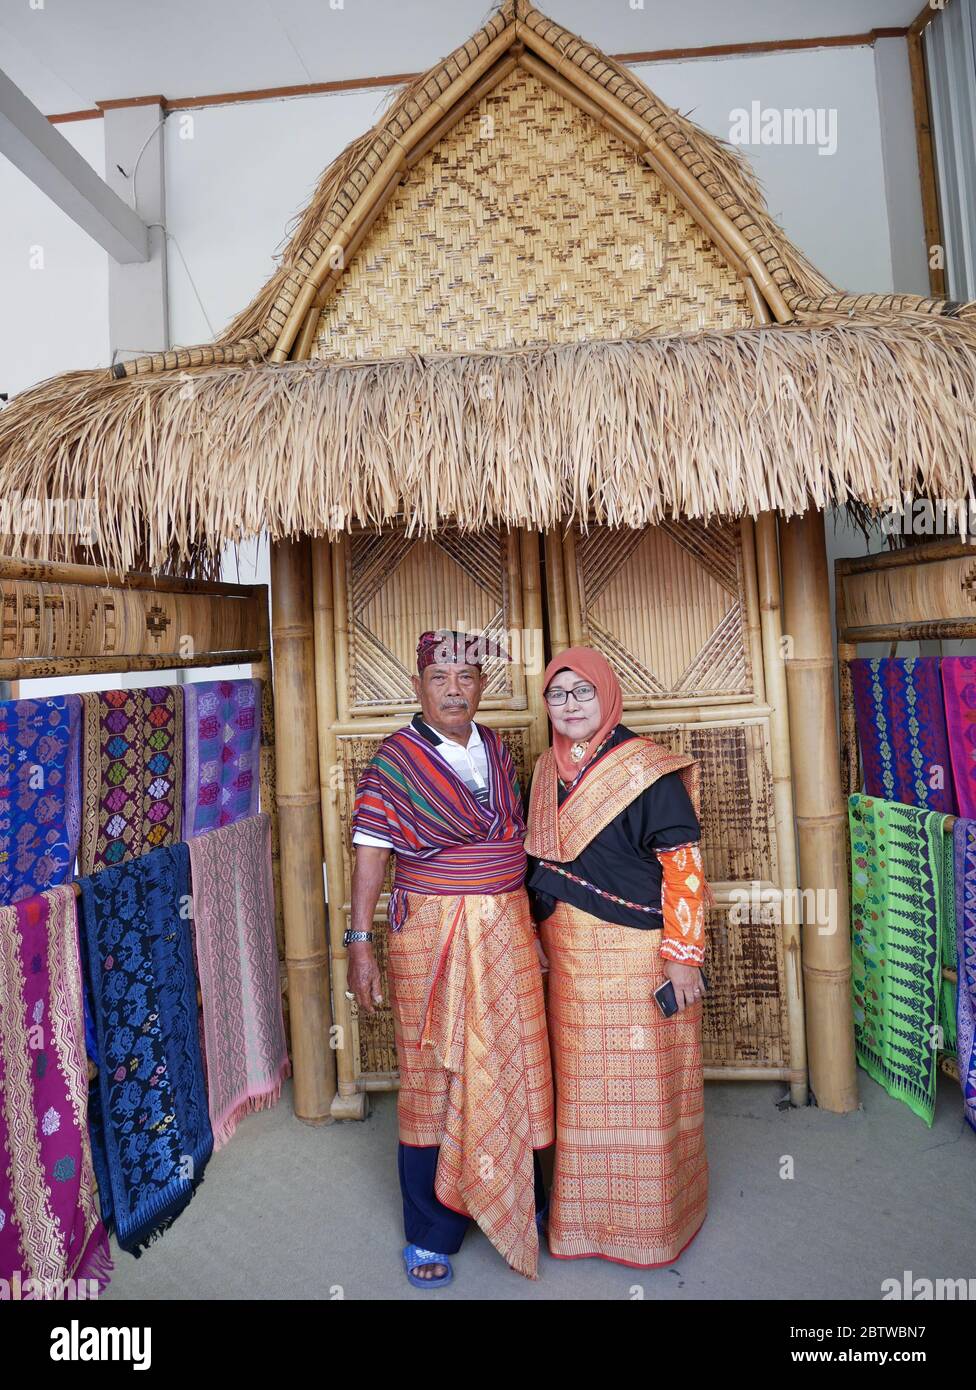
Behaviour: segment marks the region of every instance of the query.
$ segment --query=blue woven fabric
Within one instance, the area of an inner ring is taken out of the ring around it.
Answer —
[[[112,1223],[120,1247],[136,1255],[171,1224],[191,1200],[213,1148],[199,1038],[196,986],[190,930],[189,853],[183,843],[162,848],[82,880],[82,922],[99,1061],[97,1102],[91,1105],[92,1140],[104,1222]]]

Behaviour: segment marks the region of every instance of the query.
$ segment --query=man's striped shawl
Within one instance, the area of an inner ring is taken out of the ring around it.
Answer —
[[[489,785],[487,802],[484,806],[432,746],[410,725],[385,739],[358,782],[352,829],[388,839],[398,854],[429,859],[444,849],[487,841],[523,840],[526,826],[516,771],[510,750],[490,728],[477,725],[488,759]]]

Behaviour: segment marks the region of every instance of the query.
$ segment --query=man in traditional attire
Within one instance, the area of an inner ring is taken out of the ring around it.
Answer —
[[[421,709],[409,725],[386,739],[358,782],[353,822],[356,862],[352,886],[349,984],[361,1008],[370,1015],[381,1000],[380,973],[372,946],[373,917],[391,852],[396,856],[389,910],[388,970],[399,1068],[399,1173],[403,1201],[408,1279],[422,1286],[447,1283],[453,1274],[447,1257],[457,1251],[472,1217],[514,1269],[535,1278],[539,1246],[536,1214],[545,1200],[535,1151],[553,1140],[553,1096],[539,953],[525,889],[524,814],[515,768],[508,748],[491,729],[473,722],[483,691],[482,661],[499,652],[479,636],[445,632],[421,634],[414,687]]]
[[[698,763],[624,727],[620,684],[603,655],[589,648],[571,648],[550,662],[543,678],[554,743],[535,766],[529,814],[529,890],[549,964],[549,1024],[557,1093],[556,1153],[548,1226],[549,1252],[564,1259],[596,1256],[641,1268],[670,1263],[694,1237],[706,1215],[708,1174],[703,1132],[703,1082],[700,1038],[705,905],[714,900],[704,880],[700,850]],[[670,981],[678,1011],[666,1019],[652,996]]]

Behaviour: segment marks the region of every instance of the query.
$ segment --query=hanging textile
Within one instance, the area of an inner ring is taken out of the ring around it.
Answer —
[[[940,663],[951,760],[959,814],[964,817],[976,817],[976,657],[944,657]]]
[[[63,697],[0,702],[0,904],[19,901],[71,880],[78,847],[80,824],[80,699],[75,694]]]
[[[0,909],[0,1279],[7,1281],[8,1296],[46,1298],[74,1297],[78,1289],[65,1291],[63,1280],[94,1281],[100,1293],[107,1285],[112,1268],[107,1235],[98,1213],[87,1118],[88,1081],[75,896],[66,885]]]
[[[965,1117],[970,1125],[976,1130],[976,820],[960,819],[954,825],[956,937],[958,983],[957,988],[957,1033],[956,1046],[960,1083],[963,1093]]]
[[[202,1005],[210,1115],[216,1149],[227,1143],[243,1115],[277,1103],[283,1079],[290,1071],[283,1021],[275,922],[270,819],[264,814],[197,837],[189,842],[193,903],[193,921]]]
[[[952,773],[938,660],[930,657],[911,658],[856,658],[850,664],[864,772],[865,791],[868,795],[936,811],[953,812],[955,808]]]
[[[190,928],[189,854],[185,843],[165,847],[82,880],[82,927],[100,1062],[96,1104],[91,1105],[92,1137],[103,1219],[114,1226],[120,1247],[136,1254],[164,1231],[187,1205],[201,1179],[213,1145],[203,1073]]]
[[[84,695],[84,813],[79,871],[85,876],[181,839],[183,784],[183,692],[181,687],[151,687],[146,689],[118,690]]]
[[[857,793],[849,799],[852,876],[851,916],[852,934],[852,982],[857,1060],[871,1076],[931,1125],[934,1117],[942,976],[941,937],[944,920],[953,910],[951,859],[947,853],[942,815]]]
[[[192,683],[185,687],[186,760],[184,832],[186,838],[257,815],[259,800],[259,767],[261,732],[261,682],[254,679]]]

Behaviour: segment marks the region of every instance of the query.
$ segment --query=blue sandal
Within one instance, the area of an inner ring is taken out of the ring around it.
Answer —
[[[448,1256],[409,1243],[402,1252],[406,1268],[407,1278],[412,1285],[422,1288],[440,1287],[452,1282],[453,1270]],[[413,1270],[423,1265],[435,1265],[438,1264],[446,1266],[447,1273],[433,1278],[425,1278],[414,1273]]]

